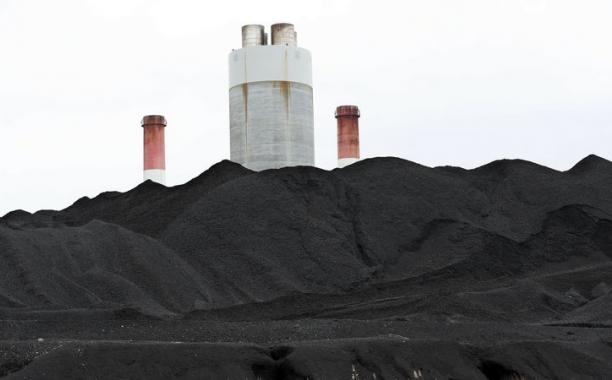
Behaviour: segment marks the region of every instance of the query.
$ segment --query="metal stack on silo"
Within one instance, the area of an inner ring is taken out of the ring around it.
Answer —
[[[272,46],[267,44],[268,37],[262,25],[247,25],[242,28],[242,49],[234,50],[229,54],[229,83],[231,160],[253,170],[262,170],[289,166],[314,165],[314,136],[311,52],[297,46],[297,35],[292,24],[272,24],[271,35]]]

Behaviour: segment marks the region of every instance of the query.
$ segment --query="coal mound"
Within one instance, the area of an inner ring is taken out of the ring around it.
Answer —
[[[472,170],[450,167],[431,168],[391,157],[364,160],[346,168],[327,171],[303,166],[255,173],[226,160],[185,184],[168,188],[148,181],[125,193],[108,192],[91,199],[84,197],[62,211],[43,210],[32,214],[19,210],[0,217],[0,378],[259,378],[263,379],[392,378],[605,378],[612,368],[612,162],[591,155],[564,173],[522,160],[500,160]]]

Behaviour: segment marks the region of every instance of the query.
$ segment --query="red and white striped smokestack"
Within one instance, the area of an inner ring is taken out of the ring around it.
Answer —
[[[142,120],[142,124],[144,135],[144,180],[150,180],[165,185],[165,143],[164,130],[167,124],[165,118],[160,115],[147,115]]]
[[[341,168],[354,163],[358,161],[360,157],[359,144],[359,122],[360,112],[357,106],[351,105],[337,106],[335,114],[337,121],[338,157],[338,167]]]

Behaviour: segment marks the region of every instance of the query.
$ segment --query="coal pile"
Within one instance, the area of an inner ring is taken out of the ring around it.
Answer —
[[[450,167],[430,168],[396,158],[375,158],[329,172],[305,166],[255,173],[229,161],[222,161],[184,185],[168,188],[148,181],[125,193],[107,192],[92,199],[82,198],[63,211],[11,212],[0,219],[0,378],[54,378],[409,379],[607,378],[612,371],[612,162],[591,155],[564,173],[521,160],[500,160],[473,170]]]

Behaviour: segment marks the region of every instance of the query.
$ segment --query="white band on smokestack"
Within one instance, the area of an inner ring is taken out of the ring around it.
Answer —
[[[342,158],[338,159],[338,168],[343,168],[347,166],[351,165],[359,161],[359,158]]]
[[[144,170],[143,175],[144,173],[144,177],[143,179],[144,181],[149,180],[165,185],[166,179],[165,173],[165,169],[151,169],[147,170]]]
[[[282,81],[300,83],[312,87],[312,60],[310,52],[303,48],[280,45],[266,45],[268,46],[250,47],[232,51],[229,56],[229,88],[248,83],[262,82],[271,81]]]

